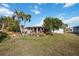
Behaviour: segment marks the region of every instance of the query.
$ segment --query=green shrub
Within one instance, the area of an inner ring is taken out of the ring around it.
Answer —
[[[4,39],[10,36],[6,33],[1,32],[0,35],[0,42],[2,42],[4,40],[6,40]]]
[[[9,25],[7,28],[8,31],[17,32],[19,31],[19,27],[15,25]]]

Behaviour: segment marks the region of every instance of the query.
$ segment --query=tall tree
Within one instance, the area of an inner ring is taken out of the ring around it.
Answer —
[[[29,21],[30,23],[31,15],[29,14],[25,14],[23,11],[15,10],[13,17],[14,18],[16,18],[18,20],[19,24],[19,26],[21,34],[22,34],[22,27],[20,26],[23,26],[24,28],[26,21]],[[19,23],[21,22],[24,21],[24,24]]]
[[[46,17],[44,20],[43,26],[50,32],[52,29],[54,33],[54,30],[56,30],[62,27],[63,23],[60,19],[51,17]]]

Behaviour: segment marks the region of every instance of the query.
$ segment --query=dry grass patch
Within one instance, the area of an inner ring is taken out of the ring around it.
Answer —
[[[46,56],[47,55],[48,56],[53,55],[51,56],[56,55],[57,56],[58,55],[62,55],[60,56],[64,55],[62,56],[67,55],[65,56],[70,55],[79,55],[79,36],[78,36],[74,34],[64,33],[66,34],[60,34],[62,35],[56,34],[54,36],[50,35],[40,36],[36,37],[38,36],[25,36],[27,35],[23,36],[19,35],[14,37],[11,37],[10,40],[5,41],[1,43],[0,44],[0,55],[42,55]]]

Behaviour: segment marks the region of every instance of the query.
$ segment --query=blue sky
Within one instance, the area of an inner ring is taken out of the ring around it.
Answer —
[[[6,4],[2,3],[4,4],[0,4],[0,16],[10,16],[14,14],[12,13],[16,10],[15,9],[24,11],[24,12],[32,15],[31,22],[26,22],[26,26],[41,26],[43,23],[44,18],[47,16],[57,17],[61,19],[64,23],[66,23],[70,26],[78,26],[79,24],[79,4],[73,3],[16,3],[10,4],[12,3]]]

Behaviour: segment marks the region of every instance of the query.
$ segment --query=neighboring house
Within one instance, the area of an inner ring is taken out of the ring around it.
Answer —
[[[68,31],[69,32],[73,32],[73,27],[70,27]]]
[[[79,26],[73,26],[75,27],[70,27],[70,32],[79,33]]]
[[[35,33],[40,33],[45,32],[45,27],[41,26],[32,26],[24,28],[26,29],[26,33],[29,34],[34,32]],[[58,29],[60,30],[55,30],[54,33],[62,33],[60,34],[64,33],[64,30],[63,29]],[[53,32],[52,29],[51,32]]]
[[[63,34],[64,32],[64,31],[61,27],[59,30],[55,30],[54,33],[58,33]],[[52,30],[51,32],[53,32]]]

